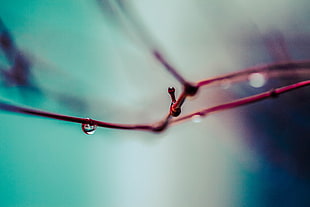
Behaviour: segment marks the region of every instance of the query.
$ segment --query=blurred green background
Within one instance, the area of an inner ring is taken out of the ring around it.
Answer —
[[[266,158],[256,142],[248,141],[254,139],[269,140],[268,132],[273,132],[272,124],[256,129],[250,123],[260,114],[267,114],[264,110],[275,107],[274,103],[266,102],[245,109],[241,108],[213,115],[202,120],[198,123],[190,121],[170,128],[162,134],[115,130],[98,128],[94,136],[83,135],[81,125],[0,111],[0,207],[32,207],[36,206],[57,207],[77,206],[106,207],[205,206],[278,206],[308,206],[309,179],[285,170]],[[170,100],[166,91],[168,86],[175,86],[179,92],[182,87],[152,57],[142,38],[143,33],[132,25],[126,17],[120,21],[118,14],[109,1],[57,0],[31,0],[9,1],[0,0],[0,17],[20,51],[30,62],[30,87],[7,83],[3,75],[1,79],[0,96],[2,100],[15,104],[73,116],[85,117],[118,123],[151,123],[162,118],[169,108]],[[287,59],[286,51],[293,60],[309,58],[309,2],[305,0],[268,1],[264,0],[204,1],[196,0],[122,1],[113,1],[130,10],[158,44],[167,57],[185,77],[192,81],[261,64]],[[199,98],[192,100],[192,104],[185,104],[184,113],[259,91],[255,88],[250,90],[211,88],[199,93]],[[280,34],[287,42],[287,49],[272,53],[265,40],[275,35]],[[269,185],[278,176],[276,169],[280,169],[283,183],[289,176],[290,182],[287,193],[277,192],[277,184]],[[0,51],[1,70],[9,70],[11,64],[6,58],[5,53]],[[284,198],[296,187],[298,192],[286,203]],[[309,118],[306,114],[299,127],[306,128]],[[283,106],[297,92],[277,103]],[[287,121],[294,120],[294,112]],[[302,135],[309,138],[309,130]],[[309,161],[306,156],[302,165]],[[263,130],[266,134],[256,135]],[[309,90],[302,93],[309,95]]]

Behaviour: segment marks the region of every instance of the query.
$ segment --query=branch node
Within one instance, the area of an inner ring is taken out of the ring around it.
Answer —
[[[185,85],[184,83],[184,90],[186,94],[186,95],[191,96],[197,95],[196,94],[198,91],[199,87],[196,85],[194,85],[190,83],[186,83]]]
[[[275,89],[271,89],[270,92],[270,97],[273,98],[277,98],[279,95]]]
[[[153,127],[152,130],[154,132],[159,133],[163,131],[167,128],[168,124],[168,121],[164,121],[166,122],[162,122],[158,124],[158,125]]]
[[[171,105],[170,110],[170,112],[171,116],[176,117],[180,115],[181,113],[181,108],[180,107],[174,108],[173,105]]]

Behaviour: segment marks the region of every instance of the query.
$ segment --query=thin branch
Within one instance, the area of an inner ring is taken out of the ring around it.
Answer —
[[[253,73],[263,73],[267,75],[269,77],[277,77],[290,76],[295,75],[306,74],[310,75],[310,61],[308,60],[306,61],[293,61],[280,63],[276,63],[259,66],[252,67],[242,70],[227,74],[213,77],[211,78],[205,79],[197,82],[197,86],[199,87],[212,84],[217,84],[217,83],[221,84],[221,80],[222,81],[228,80],[231,84],[233,82],[237,82],[245,80],[247,80],[248,76]]]
[[[223,81],[227,81],[231,84],[232,83],[243,81],[248,79],[249,75],[256,73],[260,73],[265,75],[270,78],[273,77],[283,77],[287,76],[290,77],[293,75],[310,75],[310,61],[297,61],[293,62],[289,62],[269,64],[260,66],[257,66],[238,71],[231,73],[213,77],[199,81],[194,84],[185,84],[182,93],[176,101],[171,107],[170,113],[174,116],[178,116],[181,112],[181,108],[187,97],[195,95],[202,86],[219,85],[223,83]],[[178,112],[177,115],[173,115],[174,110]]]
[[[140,130],[147,131],[160,132],[172,125],[189,119],[196,115],[203,116],[212,113],[218,112],[224,110],[231,109],[259,101],[269,98],[273,98],[281,94],[303,87],[310,85],[310,80],[308,80],[280,88],[271,90],[266,92],[227,103],[219,105],[209,108],[187,115],[183,116],[179,118],[172,119],[170,113],[162,120],[153,124],[140,124],[136,125],[126,124],[120,124],[104,122],[91,119],[87,118],[82,118],[64,115],[42,111],[28,108],[24,107],[15,106],[4,102],[0,102],[0,109],[3,110],[12,112],[32,115],[72,122],[83,124],[88,124],[95,125],[101,127],[118,129],[131,130]]]
[[[158,48],[154,41],[143,26],[127,8],[121,6],[118,1],[110,1],[113,11],[117,14],[120,21],[126,26],[129,24],[139,32],[140,39],[145,45],[156,60],[171,74],[182,84],[183,88],[181,94],[177,99],[173,98],[169,111],[165,117],[161,120],[152,124],[121,124],[104,122],[87,118],[82,118],[53,113],[29,108],[25,107],[17,106],[0,101],[0,110],[54,119],[71,122],[92,126],[128,130],[139,130],[156,132],[160,132],[172,125],[188,120],[197,115],[202,116],[217,112],[242,106],[269,98],[273,98],[281,94],[303,87],[310,85],[310,80],[303,81],[298,83],[271,90],[266,92],[236,100],[231,102],[208,108],[177,118],[172,118],[181,115],[181,108],[187,97],[196,95],[200,87],[219,84],[226,80],[230,83],[247,80],[250,74],[255,73],[262,73],[269,77],[278,77],[305,74],[310,75],[310,61],[299,61],[273,64],[248,68],[248,69],[235,72],[202,80],[195,83],[191,83],[184,78],[167,60]],[[29,72],[29,63],[24,60],[22,53],[16,47],[8,31],[0,19],[0,45],[8,60],[13,61],[16,68],[12,72],[17,77],[11,76],[16,78],[21,77],[23,82]]]
[[[299,82],[298,83],[282,87],[277,89],[273,89],[269,91],[265,92],[255,95],[240,99],[227,103],[208,108],[195,112],[191,114],[187,115],[175,119],[170,123],[176,123],[190,119],[195,116],[205,116],[209,114],[229,109],[231,109],[242,106],[260,101],[269,98],[274,98],[280,95],[281,94],[285,93],[310,85],[310,80]]]
[[[153,50],[153,54],[157,61],[158,61],[164,66],[166,70],[170,73],[183,85],[187,84],[188,83],[180,73],[178,72],[177,71],[164,57],[158,50]]]
[[[149,51],[154,58],[175,78],[180,82],[183,86],[189,83],[177,70],[176,68],[172,66],[172,65],[167,59],[160,51],[158,45],[148,32],[146,28],[138,21],[133,13],[128,9],[128,5],[120,5],[119,1],[108,0],[108,3],[113,12],[115,13],[118,20],[122,25],[126,27],[126,29],[131,30],[134,28],[136,35],[138,32],[139,39]],[[103,4],[102,0],[98,0],[98,2],[101,6],[102,9]],[[121,3],[125,4],[127,3],[123,2]],[[104,5],[107,3],[106,1]]]
[[[110,123],[94,120],[87,118],[82,118],[53,113],[48,112],[29,108],[12,105],[4,102],[0,102],[0,108],[1,110],[13,112],[25,114],[37,116],[54,119],[70,122],[78,123],[82,124],[86,124],[91,122],[97,125],[98,126],[107,128],[126,129],[147,129],[145,130],[151,129],[151,126],[147,125],[136,125],[118,124]]]

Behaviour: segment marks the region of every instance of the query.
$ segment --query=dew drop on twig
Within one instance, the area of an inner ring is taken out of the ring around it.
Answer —
[[[191,118],[192,122],[196,123],[200,123],[202,120],[202,119],[201,115],[195,115]]]
[[[259,73],[253,73],[249,75],[248,80],[249,80],[249,84],[253,87],[258,88],[264,86],[266,82],[266,78],[263,74]]]
[[[97,125],[89,123],[82,123],[82,129],[85,134],[90,135],[94,134],[97,127]]]

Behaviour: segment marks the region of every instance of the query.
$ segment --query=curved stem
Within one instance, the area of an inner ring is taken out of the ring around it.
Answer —
[[[237,82],[241,81],[246,80],[251,73],[265,73],[270,77],[279,77],[295,75],[302,74],[306,74],[310,75],[310,60],[305,60],[307,61],[295,61],[279,63],[270,64],[252,67],[231,73],[226,74],[205,79],[197,82],[197,87],[219,83],[224,80],[228,80],[230,82]]]
[[[13,112],[38,116],[65,121],[79,123],[81,124],[90,123],[94,124],[100,127],[119,129],[132,130],[140,130],[157,132],[161,132],[165,129],[172,125],[189,119],[196,115],[204,116],[208,114],[218,112],[224,110],[231,109],[259,101],[269,98],[273,98],[281,94],[303,87],[310,85],[310,80],[299,82],[298,83],[271,90],[266,92],[240,99],[227,103],[219,105],[209,108],[187,115],[177,118],[171,120],[171,115],[169,114],[162,120],[153,124],[139,124],[135,125],[127,124],[121,124],[111,123],[94,120],[87,118],[82,118],[53,113],[17,106],[2,102],[0,102],[0,109],[3,110]]]
[[[273,89],[269,91],[265,92],[255,95],[247,97],[230,102],[212,107],[201,110],[181,117],[177,118],[172,121],[172,123],[176,123],[187,120],[197,115],[200,116],[205,116],[211,113],[213,113],[229,109],[231,109],[242,106],[260,101],[269,98],[274,98],[280,95],[281,94],[286,93],[290,91],[298,89],[302,87],[309,86],[310,84],[310,80],[299,82],[298,83],[282,87],[277,89]]]

